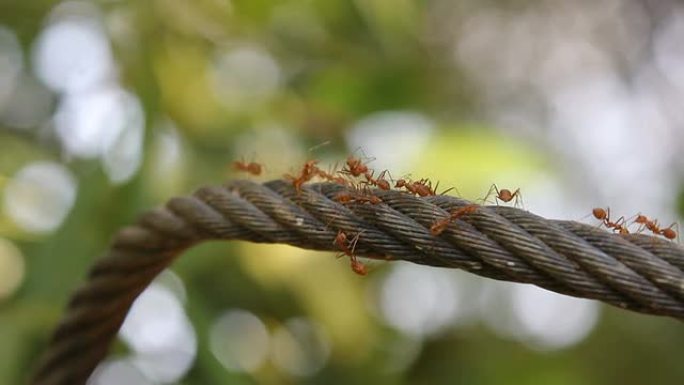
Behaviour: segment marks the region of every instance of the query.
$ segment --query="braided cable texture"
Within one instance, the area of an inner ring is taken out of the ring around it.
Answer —
[[[190,196],[171,199],[166,205],[143,214],[137,224],[123,229],[115,237],[108,253],[93,266],[84,285],[74,293],[31,382],[36,385],[83,384],[104,357],[134,300],[156,276],[185,249],[203,240],[230,239],[266,243],[284,243],[308,249],[339,251],[334,241],[338,231],[359,235],[355,253],[372,258],[409,261],[420,264],[462,269],[487,278],[533,284],[559,293],[602,301],[618,307],[649,314],[668,316],[684,320],[684,250],[676,243],[641,234],[617,235],[592,226],[571,221],[548,220],[516,208],[497,206],[481,206],[451,223],[440,236],[431,235],[430,226],[456,209],[473,204],[465,200],[443,195],[421,198],[397,191],[372,190],[383,202],[379,204],[355,203],[344,205],[333,199],[346,188],[334,183],[306,184],[297,192],[288,181],[277,180],[262,184],[239,180],[220,187],[203,187]]]

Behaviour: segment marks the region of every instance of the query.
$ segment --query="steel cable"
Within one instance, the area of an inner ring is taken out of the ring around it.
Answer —
[[[314,250],[340,251],[333,241],[339,231],[358,236],[355,254],[382,260],[403,260],[426,265],[462,269],[487,278],[533,284],[560,293],[597,300],[625,309],[684,320],[684,249],[674,242],[641,234],[619,235],[593,226],[572,221],[549,220],[517,208],[498,206],[483,206],[455,220],[437,237],[430,232],[430,226],[453,211],[473,204],[463,199],[442,195],[421,198],[399,191],[372,190],[383,202],[378,204],[356,202],[341,204],[335,198],[347,188],[331,183],[309,184],[296,191],[289,182],[277,180],[262,184],[238,179],[224,186],[201,188],[191,196],[171,199],[166,205],[143,214],[135,225],[122,229],[115,237],[108,252],[92,266],[84,285],[74,293],[30,382],[36,385],[84,384],[98,363],[102,360],[133,302],[149,283],[185,249],[204,240],[242,240],[261,243],[283,243]]]

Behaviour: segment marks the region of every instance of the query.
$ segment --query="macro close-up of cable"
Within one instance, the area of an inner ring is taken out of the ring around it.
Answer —
[[[607,385],[678,384],[684,382],[684,227],[684,117],[678,103],[684,96],[684,1],[435,0],[279,0],[136,1],[132,0],[1,0],[0,13],[0,384],[55,385],[499,385],[578,384]]]
[[[335,240],[340,231],[355,238],[353,253],[358,256],[389,261],[401,260],[431,266],[460,269],[486,278],[532,284],[559,293],[601,301],[623,309],[684,320],[684,250],[678,243],[643,234],[620,234],[579,222],[546,219],[519,208],[495,205],[480,205],[448,195],[415,196],[404,191],[375,189],[368,192],[380,200],[374,204],[359,200],[340,204],[339,197],[349,191],[345,186],[334,183],[305,184],[296,189],[290,181],[276,180],[262,184],[244,180],[235,180],[223,186],[202,187],[190,196],[173,198],[165,206],[145,212],[134,225],[122,229],[114,238],[109,250],[91,268],[85,283],[73,296],[43,355],[31,383],[37,385],[80,384],[85,382],[95,367],[106,355],[109,347],[134,300],[158,274],[186,249],[205,240],[241,240],[259,243],[282,243],[313,250],[341,251]],[[463,207],[473,207],[436,235],[430,230],[434,223]]]

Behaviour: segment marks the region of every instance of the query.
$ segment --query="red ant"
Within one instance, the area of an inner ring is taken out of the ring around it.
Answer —
[[[354,157],[353,156],[349,156],[346,161],[346,164],[343,168],[341,172],[344,173],[349,174],[355,177],[358,177],[365,174],[369,172],[368,167],[364,164],[362,160]]]
[[[658,236],[661,230],[658,224],[658,221],[649,219],[647,216],[640,214],[639,213],[633,223],[637,223],[641,225],[641,231],[644,227]]]
[[[317,175],[320,170],[316,165],[319,162],[316,160],[308,160],[303,166],[299,176],[297,177],[288,174],[285,178],[291,179],[293,183],[293,187],[298,191],[300,191],[303,184],[311,180],[315,176]]]
[[[249,163],[242,161],[233,161],[233,169],[244,172],[257,176],[262,173],[262,165],[256,162],[249,162]]]
[[[673,222],[669,227],[662,229],[660,229],[659,234],[670,240],[675,240],[678,236],[678,232],[672,228],[676,226],[678,227],[677,223]]]
[[[625,224],[626,221],[624,217],[620,217],[617,221],[613,222],[610,219],[610,208],[605,209],[601,208],[594,208],[592,211],[592,215],[597,219],[602,221],[602,224],[608,228],[613,230],[621,234],[629,234],[629,230]]]
[[[385,178],[385,174],[387,174],[389,170],[383,170],[379,175],[377,179],[373,177],[374,175],[374,171],[365,171],[364,175],[366,179],[366,183],[378,187],[378,188],[386,191],[391,189],[390,183]]]
[[[325,180],[336,183],[342,185],[346,185],[348,184],[348,180],[343,177],[344,176],[335,175],[331,172],[327,172],[317,167],[316,171],[316,175]]]
[[[368,272],[366,266],[355,257],[354,250],[358,242],[361,232],[357,233],[357,235],[349,242],[347,236],[341,229],[335,238],[334,243],[342,250],[342,254],[339,256],[346,255],[350,257],[350,264],[351,268],[356,274],[361,275],[366,275]]]
[[[367,189],[362,190],[358,189],[355,191],[339,192],[334,199],[343,204],[354,202],[362,203],[366,203],[377,204],[382,203],[382,199],[374,195],[371,191]]]
[[[493,184],[490,188],[487,194],[484,199],[485,202],[494,191],[496,193],[495,198],[497,205],[499,200],[503,202],[507,203],[515,199],[514,206],[518,206],[522,201],[522,195],[519,188],[512,192],[508,189],[503,189],[499,190],[496,184]]]
[[[436,236],[442,233],[447,227],[451,222],[465,215],[470,214],[475,212],[480,205],[474,204],[469,204],[469,205],[453,210],[448,216],[435,222],[430,229],[432,235]]]
[[[656,235],[661,235],[670,240],[673,240],[678,237],[678,232],[672,228],[678,225],[673,222],[669,227],[662,229],[660,228],[657,220],[650,220],[646,215],[638,214],[634,222],[642,225],[642,229],[645,227]]]
[[[403,179],[398,179],[396,182],[394,187],[399,188],[405,187],[410,183]]]
[[[422,179],[418,181],[411,182],[404,179],[400,179],[395,183],[395,187],[400,188],[404,188],[413,195],[417,195],[423,197],[432,195],[436,195],[435,191],[432,187],[431,182],[427,179]]]
[[[443,195],[444,195],[453,190],[456,190],[457,195],[460,195],[460,193],[455,187],[451,187],[446,189],[440,193],[438,194]],[[438,182],[434,190],[436,195],[437,191],[437,188],[439,184],[439,182]]]
[[[432,183],[427,179],[421,179],[421,180],[417,182],[413,182],[413,187],[418,195],[422,197],[428,196],[431,195],[436,195],[436,191],[432,187]]]

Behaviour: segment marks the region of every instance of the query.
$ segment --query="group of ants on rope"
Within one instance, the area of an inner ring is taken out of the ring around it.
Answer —
[[[318,167],[319,160],[307,160],[296,175],[286,174],[285,179],[291,181],[294,188],[299,192],[303,184],[317,177],[323,180],[341,185],[349,189],[336,195],[335,200],[341,204],[359,203],[378,204],[382,202],[381,198],[373,194],[372,187],[387,191],[393,188],[404,189],[406,193],[422,197],[448,193],[453,187],[437,193],[438,182],[434,187],[429,179],[423,178],[419,180],[401,179],[393,180],[386,169],[375,178],[375,170],[368,167],[367,162],[350,154],[339,171],[335,165],[330,172]],[[646,230],[670,240],[678,239],[677,225],[676,221],[666,228],[660,226],[657,219],[652,219],[640,213],[628,218],[622,216],[614,221],[610,218],[610,208],[593,208],[592,215],[606,228],[620,234],[630,234],[629,226],[634,224],[638,226],[636,232],[640,233]],[[361,234],[359,231],[353,238],[340,229],[333,242],[341,251],[338,257],[348,255],[352,271],[360,275],[366,275],[368,271],[365,265],[357,259],[354,250]],[[431,235],[438,236],[453,222],[462,217],[475,212],[481,205],[473,203],[453,210],[446,216],[435,221],[430,228]],[[506,203],[513,201],[515,206],[519,205],[522,196],[519,188],[513,191],[506,189],[500,189],[494,183],[481,201],[485,204],[493,193],[496,205],[500,201]],[[263,165],[253,161],[238,160],[231,163],[235,170],[258,176],[263,172]]]

